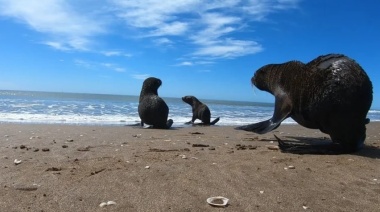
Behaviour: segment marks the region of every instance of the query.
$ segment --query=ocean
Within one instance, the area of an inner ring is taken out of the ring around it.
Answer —
[[[117,125],[122,126],[130,124],[135,124],[140,122],[137,109],[139,96],[119,95],[90,94],[49,92],[11,91],[0,90],[0,123],[33,123],[56,124],[98,125]],[[206,100],[200,99],[203,103],[207,104],[211,111],[212,117],[211,122],[215,117],[220,117],[220,121],[216,125],[232,126],[236,126],[253,123],[269,119],[273,113],[273,103],[267,103],[248,102],[215,100]],[[184,126],[184,123],[190,121],[192,116],[191,107],[179,98],[168,98],[162,97],[169,107],[169,118],[174,120],[174,127]],[[380,110],[370,110],[368,116],[373,121],[380,121]],[[290,117],[283,122],[283,124],[296,124]]]

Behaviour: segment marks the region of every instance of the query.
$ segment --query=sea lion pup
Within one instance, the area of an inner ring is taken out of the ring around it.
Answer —
[[[199,119],[203,122],[197,125],[213,125],[217,123],[219,121],[220,117],[216,118],[214,121],[210,122],[211,118],[211,113],[207,105],[198,100],[196,97],[192,96],[186,96],[182,97],[182,100],[187,103],[192,107],[192,114],[193,112],[192,120],[188,122],[184,123],[187,124],[194,124],[194,123],[196,119]]]
[[[141,120],[141,126],[145,124],[150,125],[154,128],[163,129],[169,129],[174,122],[170,119],[168,120],[169,109],[167,105],[163,99],[158,96],[157,90],[161,86],[162,82],[159,78],[149,77],[143,83],[142,89],[140,95],[138,108],[138,112]]]
[[[273,117],[265,121],[235,128],[241,130],[252,131],[259,134],[264,134],[277,128],[285,118],[290,117],[302,126],[313,129],[319,129],[324,133],[329,134],[334,145],[330,145],[329,150],[335,153],[349,153],[357,151],[363,147],[366,136],[366,129],[365,125],[370,121],[366,117],[372,103],[372,84],[368,76],[358,63],[344,55],[338,54],[328,54],[317,58],[306,64],[296,61],[292,61],[281,64],[271,64],[258,69],[250,81],[259,89],[266,91],[275,96],[275,105]],[[281,150],[301,150],[303,147],[287,144],[278,139]],[[311,145],[313,151],[319,148],[315,145]]]

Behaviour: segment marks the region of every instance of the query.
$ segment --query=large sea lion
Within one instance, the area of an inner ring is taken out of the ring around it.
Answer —
[[[168,120],[169,109],[167,105],[163,99],[158,96],[157,90],[161,86],[162,82],[159,78],[149,77],[143,82],[142,89],[140,95],[138,108],[138,112],[141,120],[141,126],[145,124],[150,125],[154,128],[163,129],[169,129],[174,122],[170,119]]]
[[[194,123],[196,119],[199,119],[203,122],[198,125],[213,125],[218,122],[220,118],[219,117],[214,120],[215,121],[210,122],[211,118],[211,113],[207,105],[198,100],[195,96],[185,96],[181,99],[192,107],[192,111],[193,115],[191,121],[184,123],[187,124],[194,124]]]
[[[263,134],[275,129],[279,126],[284,119],[290,117],[302,126],[313,129],[318,129],[324,133],[329,134],[336,150],[342,153],[348,153],[357,151],[363,147],[366,136],[366,124],[370,121],[366,117],[372,103],[372,84],[368,76],[359,64],[344,55],[338,54],[328,54],[317,58],[306,64],[298,61],[292,61],[281,64],[272,64],[264,66],[256,71],[251,81],[258,89],[268,92],[275,96],[275,105],[273,117],[266,121],[239,127],[237,129],[256,132],[254,133]],[[297,149],[297,146],[285,145],[279,140],[281,150],[292,149]]]

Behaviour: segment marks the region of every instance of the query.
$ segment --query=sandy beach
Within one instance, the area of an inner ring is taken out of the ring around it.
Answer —
[[[275,148],[277,144],[274,134],[285,141],[330,142],[328,135],[296,125],[282,125],[273,132],[263,135],[259,135],[223,126],[175,128],[170,130],[143,129],[130,127],[21,124],[0,124],[0,211],[243,211],[380,211],[380,122],[367,124],[366,147],[356,154],[326,155],[283,153]],[[216,196],[222,196],[229,199],[228,207],[220,208],[209,205],[205,199]],[[116,203],[100,207],[101,203],[109,201]]]

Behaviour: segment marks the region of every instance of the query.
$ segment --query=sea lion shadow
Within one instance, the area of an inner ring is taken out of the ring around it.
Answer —
[[[127,125],[123,125],[126,127],[130,127],[134,129],[146,129],[161,130],[177,130],[185,127],[171,127],[167,129],[161,128],[155,128],[151,126],[141,126],[141,124],[129,124]]]
[[[289,136],[285,136],[281,139],[278,139],[279,143],[279,146],[283,145],[285,145],[284,149],[280,147],[282,152],[294,154],[306,154],[327,155],[331,155],[348,154],[371,158],[375,159],[380,158],[380,148],[366,144],[364,146],[361,150],[353,153],[346,153],[339,151],[340,145],[338,144],[332,143],[331,139],[326,137],[320,138],[307,137]],[[292,148],[293,146],[298,148]]]

